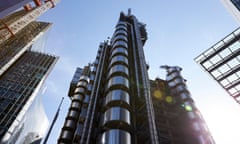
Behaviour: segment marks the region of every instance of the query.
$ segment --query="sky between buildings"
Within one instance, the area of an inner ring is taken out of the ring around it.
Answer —
[[[62,96],[65,97],[61,110],[60,115],[49,138],[49,143],[56,143],[66,115],[70,102],[67,96],[69,86],[76,67],[81,67],[95,60],[99,43],[112,36],[114,27],[118,20],[121,11],[127,13],[127,9],[131,8],[133,14],[137,17],[139,21],[146,24],[148,35],[148,39],[144,47],[146,60],[150,66],[149,74],[151,79],[158,77],[165,79],[165,71],[159,68],[160,65],[181,66],[183,69],[182,74],[187,80],[188,87],[197,106],[200,110],[207,123],[210,130],[217,144],[240,144],[239,133],[240,127],[239,123],[240,119],[240,105],[235,102],[199,65],[194,62],[194,58],[220,40],[238,27],[238,25],[222,5],[219,0],[206,0],[196,1],[190,0],[180,1],[158,0],[99,0],[93,1],[69,0],[62,0],[56,7],[42,16],[39,20],[48,21],[52,22],[53,26],[48,36],[46,47],[49,52],[60,57],[59,61],[48,79],[46,84],[47,88],[43,98],[48,117],[52,120]]]

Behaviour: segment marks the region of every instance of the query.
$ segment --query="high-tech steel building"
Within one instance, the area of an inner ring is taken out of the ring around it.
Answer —
[[[225,7],[231,14],[240,25],[240,0],[221,0],[222,3]]]
[[[211,75],[213,79],[219,83],[230,95],[232,97],[236,100],[236,102],[240,103],[240,29],[238,28],[213,46],[198,56],[195,60],[198,63],[203,67],[205,71]]]
[[[44,41],[49,28],[53,24],[45,22],[37,22],[35,19],[54,5],[47,1],[41,5],[37,6],[32,11],[25,10],[21,10],[11,14],[1,19],[0,28],[0,144],[21,143],[40,143],[43,136],[47,130],[48,122],[42,103],[41,96],[41,88],[45,80],[55,64],[58,58],[54,56],[44,53]]]
[[[200,113],[195,106],[190,94],[186,88],[185,82],[180,73],[181,68],[175,67],[164,66],[168,73],[167,80],[158,80],[153,81],[149,80],[147,70],[149,67],[146,63],[143,49],[147,36],[145,25],[137,20],[137,18],[129,12],[127,15],[121,13],[114,33],[110,41],[106,41],[100,44],[95,61],[87,66],[77,69],[70,86],[68,94],[71,100],[71,104],[58,140],[59,144],[77,143],[84,144],[215,144]]]
[[[213,144],[215,143],[202,116],[200,112],[195,105],[190,93],[187,88],[186,84],[186,80],[182,77],[180,73],[182,69],[179,67],[162,66],[165,70],[166,68],[167,72],[166,81],[158,78],[155,80],[150,80],[151,95],[155,116],[156,127],[157,129],[159,141],[160,144],[196,144]]]

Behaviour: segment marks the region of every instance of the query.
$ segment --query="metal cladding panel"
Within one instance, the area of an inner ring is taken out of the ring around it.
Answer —
[[[106,105],[110,103],[117,102],[119,102],[119,104],[124,103],[128,104],[129,106],[130,102],[130,98],[129,94],[125,91],[120,89],[117,89],[110,91],[107,95],[105,99],[104,105]]]
[[[127,57],[121,55],[117,55],[113,57],[112,58],[110,64],[111,65],[112,65],[116,63],[122,63],[126,65],[127,67],[128,65],[128,61]]]
[[[77,136],[79,139],[78,131],[80,130],[79,123],[80,119],[78,118],[83,117],[87,116],[86,115],[87,110],[83,107],[82,107],[85,96],[86,93],[89,80],[90,68],[89,66],[86,66],[82,69],[78,68],[75,73],[74,76],[73,80],[76,79],[75,85],[76,87],[77,88],[73,89],[74,93],[72,96],[71,94],[72,98],[71,107],[70,107],[67,115],[65,121],[64,125],[61,132],[60,136],[58,140],[58,143],[72,143],[76,132]],[[82,127],[81,130],[82,132]]]
[[[120,107],[113,107],[109,109],[104,113],[104,118],[103,123],[105,124],[112,121],[117,121],[122,122],[128,124],[130,124],[130,113],[127,109]]]
[[[122,40],[127,42],[128,40],[126,36],[122,35],[119,35],[115,36],[113,41]]]
[[[118,25],[117,27],[116,25],[116,30],[118,30],[122,29],[126,31],[127,31],[127,27],[122,25]]]
[[[122,76],[115,76],[111,78],[110,78],[108,82],[107,88],[110,88],[115,86],[124,87],[128,89],[129,87],[129,83],[128,79]]]
[[[81,68],[77,68],[72,79],[69,90],[68,95],[68,96],[72,96],[74,93],[74,91],[76,87],[81,75],[83,71],[83,69]]]
[[[124,75],[128,76],[129,74],[128,69],[125,65],[117,64],[119,65],[115,65],[110,68],[108,76],[109,75],[110,76],[114,74],[115,73],[122,73]]]
[[[102,138],[100,142],[100,144],[131,144],[131,136],[128,132],[121,130],[117,129],[113,129],[108,131],[107,131],[103,133]]]
[[[210,48],[204,52],[195,59],[195,61],[201,65],[205,71],[211,75],[213,79],[219,83],[230,95],[232,97],[236,100],[236,102],[240,103],[240,40],[240,27],[233,32]]]
[[[121,47],[117,47],[119,48],[116,48],[113,50],[111,55],[112,57],[116,55],[121,55],[128,56],[128,52],[126,48]]]
[[[124,35],[127,36],[128,34],[125,30],[119,29],[121,30],[117,30],[114,34],[114,36],[120,35]]]
[[[116,41],[113,45],[113,48],[120,47],[128,48],[128,46],[127,42],[120,40]]]

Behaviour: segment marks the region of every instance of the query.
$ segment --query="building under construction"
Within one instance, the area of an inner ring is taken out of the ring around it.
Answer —
[[[39,16],[56,5],[59,0],[46,1],[34,0],[29,3],[25,0],[17,0],[13,1],[9,1],[1,2],[0,13],[5,15],[0,20],[0,119],[0,144],[19,143],[40,143],[42,138],[44,135],[48,125],[48,120],[43,108],[41,96],[39,93],[44,82],[50,72],[57,61],[58,57],[48,54],[43,51],[44,39],[48,30],[52,24],[47,22],[41,22],[35,21]],[[20,9],[19,11],[13,12],[14,9]]]
[[[71,100],[71,104],[58,140],[59,144],[79,143],[82,144],[213,144],[215,143],[199,111],[196,107],[186,86],[185,81],[180,74],[181,68],[177,67],[162,66],[167,72],[167,76],[166,80],[157,79],[155,80],[150,80],[147,71],[149,67],[146,63],[144,54],[143,47],[147,39],[147,33],[144,24],[138,21],[136,17],[129,10],[128,14],[121,13],[113,35],[110,41],[105,41],[100,44],[95,61],[83,68],[77,68],[70,86],[68,94]]]

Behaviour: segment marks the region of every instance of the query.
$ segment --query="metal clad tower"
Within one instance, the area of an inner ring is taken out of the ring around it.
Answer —
[[[58,140],[59,144],[69,143],[92,144],[138,144],[142,143],[147,144],[164,144],[163,139],[159,138],[164,134],[159,134],[159,128],[158,115],[157,109],[153,102],[150,82],[147,70],[150,67],[146,64],[143,47],[147,39],[147,33],[144,24],[138,21],[136,17],[129,10],[127,15],[121,12],[119,20],[116,25],[114,33],[110,41],[105,41],[100,44],[95,61],[82,69],[78,68],[71,83],[69,92],[68,94],[71,100],[71,104]],[[209,137],[204,135],[203,139],[208,141]],[[196,144],[203,144],[199,139]],[[169,141],[173,142],[171,138],[168,138]]]

